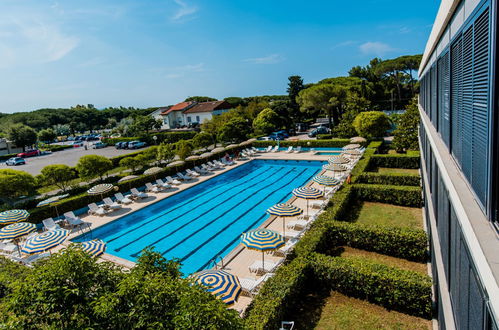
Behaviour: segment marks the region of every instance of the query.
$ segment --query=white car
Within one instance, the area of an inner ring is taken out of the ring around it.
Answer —
[[[25,165],[26,163],[26,162],[23,158],[19,157],[13,157],[9,159],[5,162],[8,166]]]

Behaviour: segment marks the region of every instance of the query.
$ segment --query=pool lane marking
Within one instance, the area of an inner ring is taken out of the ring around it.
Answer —
[[[230,222],[225,226],[213,235],[210,236],[210,238],[182,257],[180,260],[183,261],[199,250],[219,235],[224,232],[228,228],[238,221],[243,217],[255,208],[251,207],[242,213],[231,222]],[[201,228],[197,231],[190,234],[177,243],[161,253],[163,255],[169,252],[177,247],[183,243],[187,240],[200,232],[223,217],[230,212],[239,205],[246,202],[246,200],[242,200],[232,208],[226,211],[220,215],[216,218],[206,224]],[[266,195],[257,202],[251,204],[253,205],[260,204],[266,199],[277,191],[278,191],[290,184],[308,170],[305,169],[293,177],[284,184],[273,190]]]
[[[214,257],[221,254],[230,247],[237,241],[241,238],[238,236],[227,244],[221,249],[216,253],[212,256]],[[258,223],[266,217],[269,215],[265,213],[247,227],[243,232],[246,232],[254,227]],[[206,263],[196,270],[196,272],[204,269],[210,265],[211,261],[214,258],[210,258],[210,261],[207,261]],[[289,194],[288,194],[284,196],[277,202],[280,203],[284,202],[289,199]],[[309,181],[311,177],[317,173],[317,171],[311,175],[306,178],[302,184],[302,185],[308,181]],[[184,258],[180,260],[183,261],[187,259],[188,258]]]
[[[131,233],[136,230],[141,229],[146,225],[157,220],[157,219],[182,207],[192,202],[194,199],[189,199],[184,202],[179,204],[173,208],[169,208],[163,212],[160,213],[153,217],[149,218],[149,220],[145,222],[138,223],[132,228],[125,232],[120,235],[110,239],[106,240],[107,244],[113,241]],[[226,192],[226,187],[222,186],[217,186],[203,193],[202,195],[206,195],[206,194],[217,190],[218,189],[225,188],[221,193],[215,196],[215,198],[221,195]],[[201,200],[197,199],[198,203],[195,204],[186,214],[193,210],[197,207],[205,203],[205,200]],[[254,176],[242,182],[238,183],[238,185],[244,184],[254,179]],[[248,174],[248,173],[235,180],[236,182],[241,179],[245,177],[255,173],[253,172]],[[271,176],[279,171],[276,170],[273,174],[271,173],[267,178],[271,177]],[[171,196],[164,199],[166,200],[175,196]]]
[[[196,211],[196,207],[192,207],[187,211],[179,215],[174,217],[158,226],[152,229],[133,240],[126,243],[118,248],[114,249],[115,251],[119,251],[128,246],[149,235],[153,232],[168,225],[173,222],[179,219],[192,212]],[[196,217],[192,220],[189,223],[201,217],[202,216],[225,203],[239,194],[247,190],[260,183],[259,181],[255,183],[246,187],[235,194],[231,195],[223,201],[208,209],[204,212],[200,214],[196,214]],[[267,179],[278,173],[281,168],[277,168],[275,172],[271,172],[265,179]],[[212,198],[213,199],[218,197],[222,195],[228,191],[224,189],[224,191],[217,195]],[[138,251],[130,256],[136,256],[142,251]],[[150,246],[156,244],[156,241],[147,245]],[[131,232],[140,228],[140,227],[133,229],[128,232]],[[126,234],[125,233],[114,239],[116,239]],[[183,225],[184,226],[188,224],[188,223]],[[148,223],[152,221],[151,219]]]
[[[186,222],[174,230],[170,232],[166,235],[155,241],[148,244],[148,246],[153,246],[158,243],[168,238],[180,230],[191,224],[195,222],[203,219],[202,217],[208,213],[221,206],[236,197],[244,191],[249,189],[261,183],[262,182],[257,182],[252,185],[247,187],[236,194],[231,195],[223,201],[208,209],[204,212],[198,215],[198,214],[193,218],[189,221]],[[177,216],[179,217],[174,218],[167,223],[163,224],[151,231],[146,235],[150,234],[153,231],[155,231],[172,222],[183,216],[183,215]],[[136,252],[130,255],[133,257],[136,257],[140,254],[142,250]],[[277,180],[281,179],[293,170],[291,170],[281,175]],[[131,244],[142,238],[141,237],[127,244],[121,248]],[[264,189],[272,184],[271,182],[270,184],[259,190]],[[235,204],[237,205],[241,203]]]

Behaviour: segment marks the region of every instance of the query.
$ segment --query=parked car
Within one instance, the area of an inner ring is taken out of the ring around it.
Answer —
[[[132,142],[128,142],[127,148],[130,149],[136,149],[144,147],[146,144],[145,142],[137,141],[130,141]]]
[[[18,152],[17,157],[24,157],[22,158],[37,156],[41,153],[40,152],[38,149],[30,149],[32,150],[27,150],[24,152],[19,153]]]
[[[26,164],[25,160],[23,158],[19,157],[12,157],[6,161],[6,165],[11,166],[22,165]]]
[[[98,142],[96,144],[95,142],[92,146],[93,149],[98,149],[102,148],[107,147],[107,144],[106,143]]]
[[[296,123],[295,128],[296,126],[296,131],[299,132],[305,132],[309,129],[309,125],[306,123]]]
[[[277,131],[272,133],[269,135],[269,139],[274,140],[283,140],[288,137],[289,137],[289,135],[286,131],[282,130],[281,131]]]
[[[311,137],[315,137],[319,134],[329,134],[330,132],[330,130],[326,127],[325,127],[322,126],[315,129],[314,129],[308,133],[308,136]]]
[[[82,147],[84,144],[84,142],[82,141],[74,141],[71,145],[74,147]]]

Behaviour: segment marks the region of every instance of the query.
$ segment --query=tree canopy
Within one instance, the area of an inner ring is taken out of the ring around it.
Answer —
[[[76,168],[79,174],[82,179],[92,179],[98,176],[102,180],[103,175],[107,172],[113,168],[112,162],[107,158],[102,156],[94,155],[88,155],[81,157],[76,165]]]
[[[414,98],[407,108],[405,113],[400,116],[397,123],[397,128],[393,133],[394,137],[393,142],[393,146],[397,151],[401,152],[409,150],[419,150],[418,131],[420,119],[417,100],[418,99]]]
[[[51,165],[46,165],[41,171],[41,178],[43,183],[47,185],[54,185],[63,191],[67,191],[65,190],[70,186],[71,180],[76,179],[77,175],[75,170],[66,165],[60,164],[55,164]]]
[[[365,111],[367,112],[362,112],[356,116],[353,122],[353,125],[357,133],[361,136],[367,138],[383,137],[391,126],[390,121],[388,117],[385,113],[378,111]]]
[[[11,204],[15,199],[24,196],[28,196],[35,192],[36,184],[35,178],[27,172],[9,169],[0,169],[0,199],[7,203]]]
[[[7,136],[9,140],[14,142],[17,147],[22,147],[24,152],[26,146],[30,146],[35,144],[37,140],[37,134],[35,130],[29,126],[22,124],[15,124],[10,127],[7,132]]]
[[[253,122],[253,128],[256,134],[269,134],[279,128],[280,119],[278,114],[270,108],[266,108],[259,113]]]

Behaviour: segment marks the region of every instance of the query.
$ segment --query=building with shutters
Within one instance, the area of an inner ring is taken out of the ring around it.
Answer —
[[[431,254],[439,328],[444,329],[498,329],[499,311],[499,286],[498,192],[499,164],[497,78],[497,0],[480,1],[476,0],[455,1],[443,0],[425,50],[419,71],[420,81],[420,111],[421,115],[420,140],[422,159],[422,172],[425,200],[425,217],[431,241]]]

